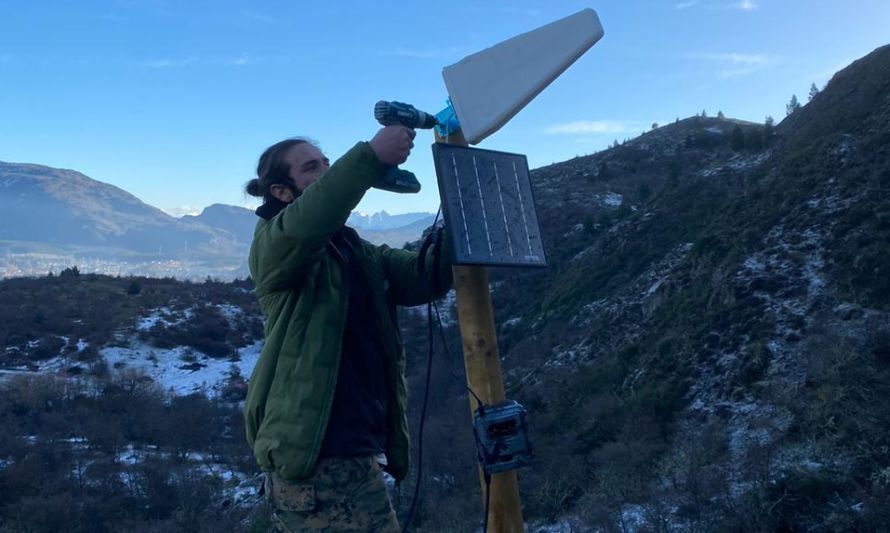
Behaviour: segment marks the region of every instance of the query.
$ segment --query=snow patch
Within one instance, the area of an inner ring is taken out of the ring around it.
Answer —
[[[168,326],[181,322],[183,319],[175,320],[173,311],[168,307],[163,307],[151,310],[149,316],[137,318],[136,329],[138,331],[148,331],[158,323],[162,323],[166,326]]]
[[[238,306],[230,304],[218,304],[216,306],[221,315],[225,318],[231,322],[232,321],[243,315],[243,310]]]
[[[578,531],[578,522],[576,519],[568,518],[554,524],[549,524],[535,523],[526,525],[528,533],[574,533]]]
[[[771,156],[771,152],[763,152],[752,156],[735,156],[729,162],[724,165],[716,165],[705,169],[700,173],[704,177],[711,177],[727,171],[747,171],[758,167],[766,161]]]
[[[608,192],[605,196],[602,201],[603,205],[611,207],[619,207],[623,202],[623,196],[620,194],[612,192]]]
[[[263,342],[259,341],[237,350],[240,361],[212,358],[186,347],[177,347],[170,349],[160,349],[135,341],[128,347],[109,347],[101,349],[100,353],[117,373],[134,370],[143,372],[165,390],[177,395],[186,395],[198,392],[213,396],[218,396],[226,382],[233,366],[246,378],[250,375],[259,357]],[[188,364],[184,359],[194,359],[194,363]]]
[[[658,279],[650,286],[646,292],[646,295],[649,296],[653,295],[659,288],[663,283],[664,279]]]

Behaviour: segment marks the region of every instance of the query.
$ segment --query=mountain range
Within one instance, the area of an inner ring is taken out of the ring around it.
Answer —
[[[31,243],[47,246],[72,247],[90,247],[107,250],[118,249],[135,254],[145,254],[164,257],[178,256],[189,251],[210,254],[230,254],[235,252],[238,243],[232,234],[174,218],[160,210],[144,203],[130,193],[111,185],[94,180],[79,172],[36,165],[0,162],[0,241],[15,241],[14,249],[26,247]]]
[[[257,218],[251,209],[214,203],[195,216],[173,217],[115,186],[92,179],[80,172],[37,165],[0,162],[0,275],[32,275],[76,265],[87,271],[114,273],[228,278],[246,275],[245,258],[251,241]],[[370,242],[398,246],[418,238],[434,217],[428,213],[411,213],[396,215],[381,212],[368,215],[353,212],[348,221]]]

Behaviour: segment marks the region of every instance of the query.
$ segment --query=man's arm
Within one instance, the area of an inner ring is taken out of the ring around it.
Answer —
[[[369,143],[361,141],[331,166],[320,178],[305,189],[302,194],[256,233],[250,255],[250,269],[256,285],[257,294],[262,294],[286,288],[298,284],[311,267],[316,263],[332,235],[341,228],[366,191],[373,185],[383,172],[383,166]]]

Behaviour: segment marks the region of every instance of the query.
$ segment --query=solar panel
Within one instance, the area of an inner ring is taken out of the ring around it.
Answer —
[[[432,147],[445,221],[451,237],[454,264],[541,267],[547,266],[529,179],[528,163],[525,155],[436,143]]]

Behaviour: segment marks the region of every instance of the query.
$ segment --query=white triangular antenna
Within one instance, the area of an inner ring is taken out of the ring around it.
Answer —
[[[457,63],[443,68],[443,76],[447,90],[465,138],[471,144],[477,144],[499,129],[600,39],[604,33],[596,12],[588,8],[572,15],[502,42],[492,47],[466,57]]]

